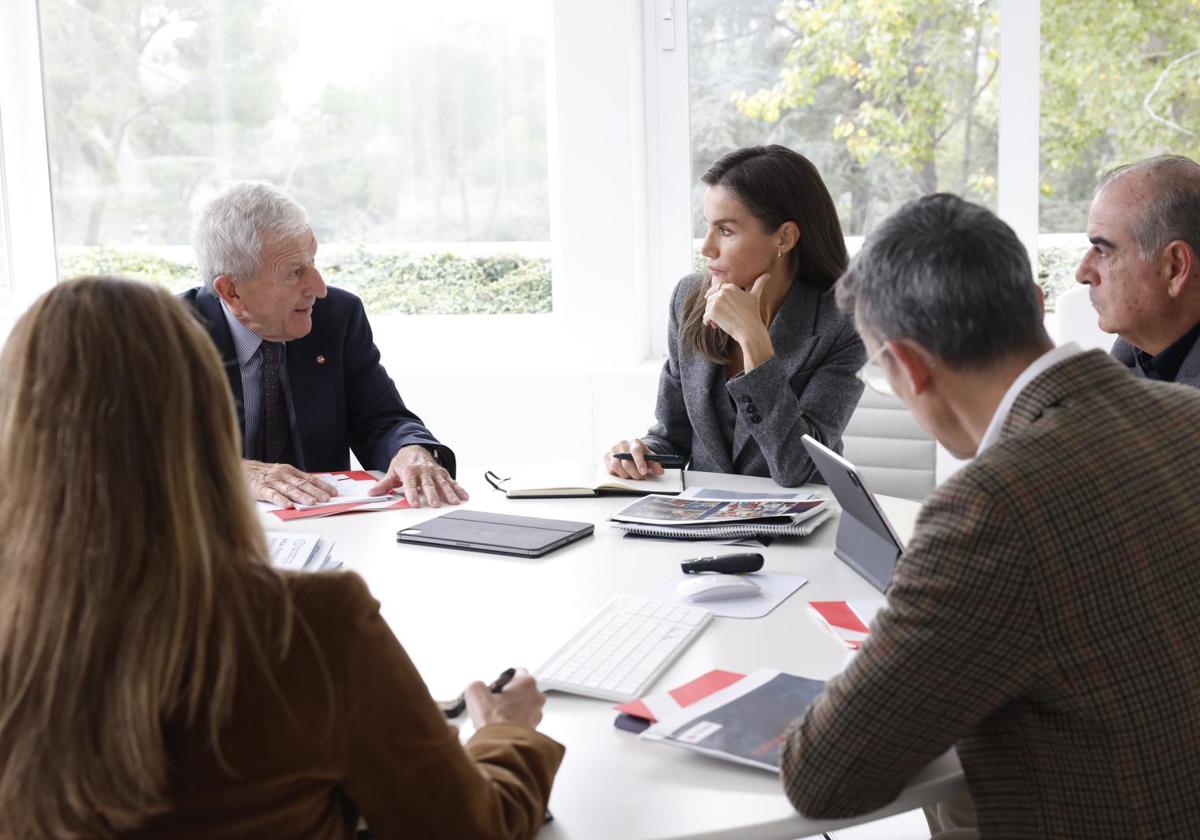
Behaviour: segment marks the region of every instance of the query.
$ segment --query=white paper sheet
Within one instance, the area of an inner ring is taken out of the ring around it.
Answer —
[[[326,502],[307,505],[297,503],[293,506],[298,509],[309,509],[360,501],[380,502],[389,500],[388,496],[370,496],[368,492],[377,483],[376,479],[366,480],[357,480],[335,475],[319,475],[321,479],[333,485],[337,493]]]
[[[319,571],[336,568],[342,565],[330,557],[334,541],[312,533],[292,533],[267,531],[266,535],[271,563],[276,567],[294,570]]]

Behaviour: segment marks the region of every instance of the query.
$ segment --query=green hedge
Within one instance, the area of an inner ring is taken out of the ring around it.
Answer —
[[[61,254],[59,260],[59,275],[64,279],[87,275],[116,275],[153,283],[178,292],[199,284],[195,264],[181,263],[144,251],[105,246]]]
[[[342,255],[322,259],[320,265],[328,282],[361,295],[370,314],[513,314],[551,312],[551,282],[549,259],[508,254],[465,256],[445,252],[429,254],[403,253],[381,254],[358,248]],[[100,247],[65,254],[59,259],[62,278],[88,274],[116,274],[155,283],[177,292],[197,284],[195,267],[140,250],[111,247]],[[1075,269],[1080,256],[1078,247],[1050,247],[1039,251],[1038,280],[1045,292],[1048,306],[1056,295],[1073,285]],[[702,272],[707,260],[694,253],[694,269]]]
[[[380,254],[359,247],[346,253],[322,258],[318,263],[327,282],[361,296],[369,314],[521,314],[550,312],[552,296],[549,259],[508,254],[465,256],[445,252],[428,254],[404,253]],[[195,264],[177,262],[146,251],[113,247],[100,247],[66,253],[60,259],[60,276],[65,278],[89,274],[114,274],[154,283],[177,292],[198,284]]]
[[[1075,274],[1082,255],[1080,246],[1055,246],[1039,248],[1038,259],[1038,283],[1044,290],[1047,310],[1053,310],[1055,298],[1060,294],[1076,285]]]
[[[321,266],[329,282],[355,292],[362,298],[368,311],[374,313],[427,314],[506,314],[549,313],[551,309],[551,284],[549,260],[508,254],[465,256],[442,252],[433,254],[376,254],[359,249],[347,255],[329,260]]]

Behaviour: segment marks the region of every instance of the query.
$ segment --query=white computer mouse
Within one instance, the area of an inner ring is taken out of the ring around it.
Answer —
[[[704,574],[682,582],[676,588],[677,594],[693,602],[745,597],[761,593],[761,587],[753,580],[743,576],[720,574]]]

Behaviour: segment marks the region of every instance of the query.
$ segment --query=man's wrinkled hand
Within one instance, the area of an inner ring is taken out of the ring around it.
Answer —
[[[447,470],[440,465],[429,450],[419,445],[409,445],[401,448],[392,459],[386,475],[369,491],[369,495],[383,495],[398,487],[402,489],[410,507],[420,508],[422,494],[428,505],[435,508],[441,506],[442,502],[455,505],[467,500],[469,496],[465,490],[451,478]]]
[[[327,501],[336,494],[335,488],[328,483],[289,464],[277,464],[248,460],[243,461],[253,497],[288,508],[298,504],[310,505]]]

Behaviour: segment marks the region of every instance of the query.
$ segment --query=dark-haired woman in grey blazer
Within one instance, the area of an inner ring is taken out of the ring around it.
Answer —
[[[842,433],[863,390],[856,374],[866,355],[851,318],[836,309],[832,287],[848,263],[844,240],[833,202],[815,167],[805,157],[781,146],[745,147],[720,158],[705,174],[704,214],[708,230],[700,253],[708,260],[708,273],[682,278],[671,299],[667,359],[660,378],[655,424],[643,438],[619,442],[604,456],[611,474],[634,479],[663,472],[660,464],[645,459],[647,453],[676,453],[689,458],[691,469],[772,477],[779,485],[794,486],[820,478],[799,440],[807,433],[840,452]],[[632,453],[632,461],[614,458],[620,451]]]

